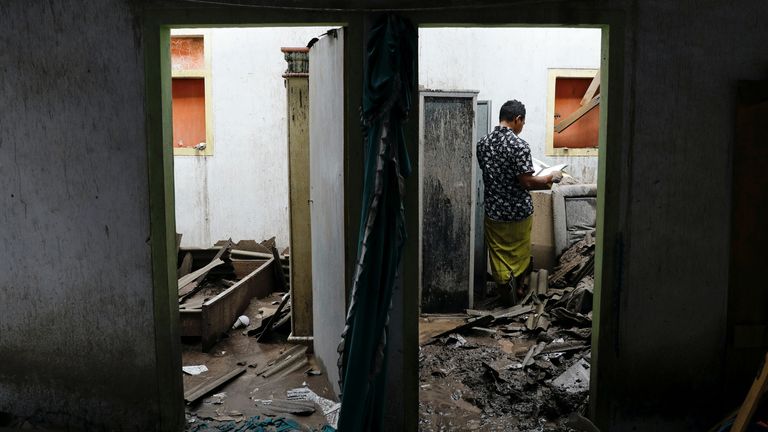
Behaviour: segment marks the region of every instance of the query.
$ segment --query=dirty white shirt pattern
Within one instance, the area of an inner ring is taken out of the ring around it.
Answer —
[[[522,187],[517,178],[521,174],[534,172],[529,144],[520,138],[508,127],[496,126],[492,132],[478,141],[476,152],[479,165],[482,170],[484,189],[484,201],[485,213],[488,218],[498,221],[519,221],[528,217],[534,212],[530,193]]]

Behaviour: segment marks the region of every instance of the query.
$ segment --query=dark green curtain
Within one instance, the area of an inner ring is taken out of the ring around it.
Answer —
[[[392,293],[406,236],[403,202],[405,193],[404,180],[411,172],[410,162],[406,149],[403,126],[411,106],[412,93],[416,78],[415,72],[417,32],[412,23],[394,14],[384,14],[375,20],[366,45],[366,68],[361,116],[365,134],[365,164],[363,198],[355,275],[345,327],[339,347],[339,363],[342,393],[342,405],[338,427],[341,432],[381,431],[387,372],[386,359],[389,315],[392,301]]]

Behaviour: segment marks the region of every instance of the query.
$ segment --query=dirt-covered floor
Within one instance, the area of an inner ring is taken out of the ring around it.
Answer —
[[[584,412],[588,399],[588,384],[569,388],[553,385],[553,380],[582,359],[589,363],[590,353],[589,348],[540,355],[529,365],[523,368],[522,363],[528,352],[542,340],[548,340],[554,343],[588,342],[589,332],[582,329],[567,330],[551,327],[548,331],[538,334],[517,332],[507,333],[499,328],[494,335],[482,330],[469,330],[458,340],[454,337],[445,337],[420,347],[420,431],[458,431],[471,430],[494,431],[565,431],[574,430],[567,425],[568,416],[574,412]],[[434,322],[463,320],[463,318],[422,318],[421,327],[427,332]]]
[[[528,286],[533,287],[517,305],[506,308],[498,307],[499,299],[489,296],[473,310],[466,310],[466,314],[422,316],[420,320],[420,383],[420,432],[441,431],[588,431],[595,427],[584,417],[588,408],[588,402],[591,352],[594,240],[588,235],[562,255],[551,275],[544,271],[531,273]],[[493,291],[491,282],[488,292]]]

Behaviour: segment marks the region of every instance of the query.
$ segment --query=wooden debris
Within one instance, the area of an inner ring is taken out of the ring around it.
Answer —
[[[588,87],[580,103],[581,107],[593,100],[596,93],[600,86],[600,71],[598,71]]]
[[[482,327],[487,325],[494,321],[494,315],[487,315],[481,317],[471,318],[465,322],[458,325],[450,329],[436,335],[431,338],[433,339],[427,343],[431,343],[439,339],[452,333],[459,333],[465,331],[474,327]]]
[[[290,298],[290,294],[285,294],[276,312],[271,316],[267,319],[266,323],[263,327],[263,331],[259,335],[256,341],[260,342],[264,340],[265,336],[270,333],[272,329],[275,322],[276,317],[280,316],[281,311],[286,307]]]
[[[554,126],[554,131],[558,133],[562,132],[593,109],[599,105],[600,101],[600,95],[596,95],[595,97],[591,99],[588,103],[582,106],[581,107]]]
[[[258,371],[257,374],[267,378],[273,377],[276,378],[280,378],[298,370],[306,369],[308,366],[308,361],[306,356],[307,346],[297,346],[293,347],[284,353],[272,364]]]
[[[188,275],[192,270],[193,258],[190,252],[185,253],[181,263],[177,271],[178,278],[182,278],[184,276]]]
[[[536,308],[532,305],[518,305],[511,308],[506,309],[494,314],[494,318],[498,321],[501,321],[506,319],[510,319],[533,312]]]
[[[497,330],[483,327],[472,327],[470,330],[488,334],[489,335],[493,335],[497,334]]]
[[[253,297],[263,297],[268,293],[272,293],[274,281],[272,274],[272,268],[274,261],[270,260],[249,275],[221,293],[203,303],[201,317],[203,324],[202,342],[204,351],[208,351],[217,342],[221,335],[229,330],[237,318],[244,313]]]
[[[201,269],[180,279],[178,283],[179,289],[179,296],[182,300],[192,295],[199,290],[203,281],[211,270],[229,260],[229,252],[231,248],[231,240],[229,240],[225,246],[217,253],[209,264]],[[196,275],[196,277],[192,277],[192,275]]]
[[[222,385],[232,380],[246,371],[247,367],[238,367],[223,375],[218,378],[204,382],[187,392],[185,392],[184,399],[187,404],[191,404],[215,390]]]
[[[198,287],[200,283],[197,279],[204,278],[211,269],[219,265],[224,264],[223,260],[216,258],[206,266],[184,276],[178,280],[179,293],[178,294],[182,299],[192,294],[194,290]]]
[[[576,243],[563,253],[560,258],[557,265],[549,277],[549,285],[556,288],[563,288],[567,286],[574,286],[580,281],[582,277],[594,271],[594,261],[595,243],[593,235],[588,233],[583,239]]]
[[[307,416],[313,414],[316,410],[316,406],[313,401],[291,400],[286,400],[275,399],[271,400],[256,400],[256,405],[264,409],[273,413],[285,413],[300,416]]]
[[[572,341],[570,342],[565,342],[559,343],[553,342],[546,346],[541,352],[541,354],[555,353],[559,352],[576,351],[584,350],[589,348],[589,345],[584,343],[583,341]]]
[[[536,289],[539,296],[546,296],[548,292],[549,287],[548,282],[548,270],[544,269],[540,269],[538,273]],[[531,289],[533,289],[533,285],[531,285]]]
[[[751,387],[744,402],[738,412],[731,431],[736,432],[742,432],[746,431],[750,421],[754,414],[763,395],[768,389],[768,354],[767,354],[761,369]]]

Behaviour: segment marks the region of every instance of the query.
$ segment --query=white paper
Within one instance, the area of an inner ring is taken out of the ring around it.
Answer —
[[[309,400],[314,402],[319,405],[323,412],[329,425],[333,427],[334,429],[337,428],[338,418],[340,411],[341,403],[331,401],[331,400],[321,397],[307,387],[301,387],[287,391],[287,400]]]
[[[543,168],[540,170],[534,175],[539,176],[547,175],[549,174],[556,171],[562,171],[569,165],[565,164],[559,164],[547,168]]]
[[[183,366],[182,368],[183,372],[188,374],[191,375],[198,375],[209,370],[208,369],[205,365],[195,365],[193,366]]]

